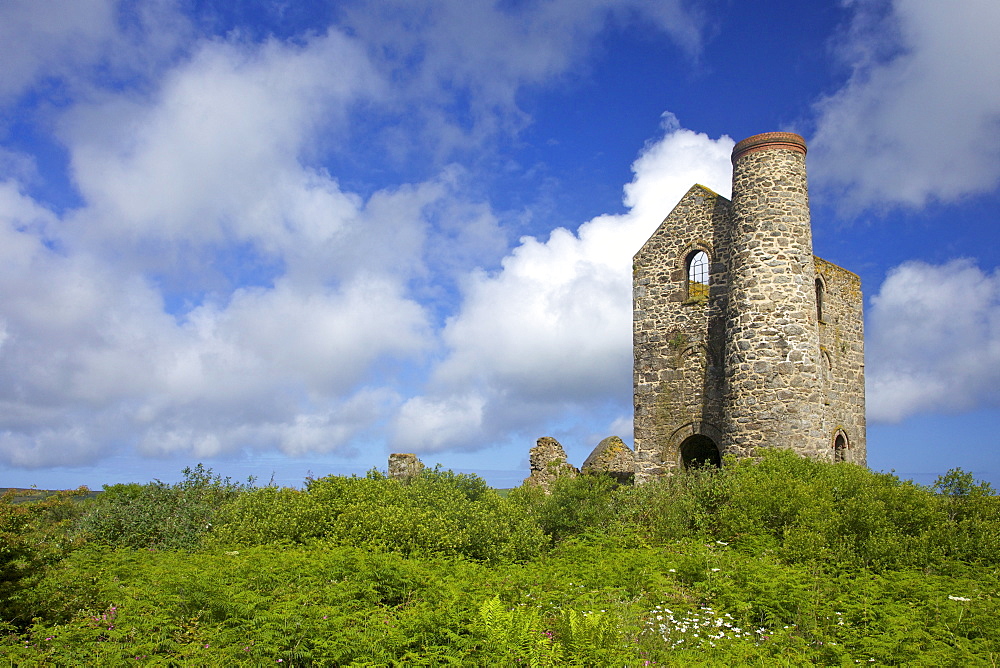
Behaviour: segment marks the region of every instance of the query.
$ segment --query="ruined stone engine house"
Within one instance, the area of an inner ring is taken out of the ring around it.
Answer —
[[[866,464],[862,293],[857,275],[813,255],[805,160],[806,144],[798,134],[773,131],[743,140],[734,146],[732,201],[698,184],[692,187],[633,258],[634,433],[637,483],[690,464],[720,463],[722,455],[751,456],[757,447],[782,447],[818,459]]]

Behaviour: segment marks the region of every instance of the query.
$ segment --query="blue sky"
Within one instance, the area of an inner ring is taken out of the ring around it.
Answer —
[[[0,4],[0,41],[6,46],[0,98],[0,486],[66,487],[177,478],[182,467],[202,462],[223,474],[299,485],[303,477],[384,467],[388,452],[415,451],[428,463],[483,473],[494,485],[512,485],[527,474],[527,451],[542,434],[557,437],[578,465],[605,435],[632,436],[630,258],[693,182],[728,195],[733,142],[762,131],[791,130],[807,138],[815,253],[860,274],[866,294],[869,465],[926,483],[956,465],[1000,484],[1000,254],[997,230],[1000,188],[1000,5],[994,2],[768,2],[647,0],[243,2],[160,0],[15,0]]]

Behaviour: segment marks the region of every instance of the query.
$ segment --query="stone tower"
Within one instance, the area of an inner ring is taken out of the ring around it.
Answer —
[[[766,133],[741,141],[734,147],[728,307],[724,353],[726,372],[723,418],[728,439],[727,450],[745,457],[759,444],[790,448],[804,454],[814,454],[822,439],[821,398],[818,359],[820,352],[810,218],[805,164],[806,144],[799,136],[789,133]]]
[[[805,163],[806,144],[798,134],[776,132],[756,135],[738,143],[733,150],[733,198],[731,202],[702,186],[693,186],[634,257],[634,384],[636,480],[640,482],[680,466],[721,463],[721,455],[750,456],[757,447],[784,447],[815,458],[865,463],[862,301],[858,276],[813,256]]]

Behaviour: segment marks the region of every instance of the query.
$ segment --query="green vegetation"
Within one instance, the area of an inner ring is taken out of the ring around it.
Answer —
[[[559,478],[550,495],[526,486],[502,496],[476,477],[432,469],[405,483],[373,471],[364,477],[309,479],[303,490],[235,484],[197,466],[178,484],[114,485],[92,500],[66,493],[26,503],[0,500],[0,653],[14,665],[262,665],[675,666],[704,665],[996,665],[1000,657],[1000,504],[990,487],[955,469],[930,489],[848,464],[826,464],[771,450],[759,461],[728,462],[723,470],[692,470],[642,487],[616,488],[606,477]]]

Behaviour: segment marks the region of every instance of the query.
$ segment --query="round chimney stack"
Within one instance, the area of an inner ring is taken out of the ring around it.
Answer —
[[[730,441],[728,451],[740,456],[751,455],[757,446],[785,447],[805,455],[820,456],[824,444],[822,413],[823,401],[819,365],[820,347],[816,305],[815,268],[812,246],[805,159],[806,145],[801,135],[785,132],[770,132],[750,137],[736,144],[733,151],[733,184],[728,307],[725,352],[727,371],[723,413]]]

